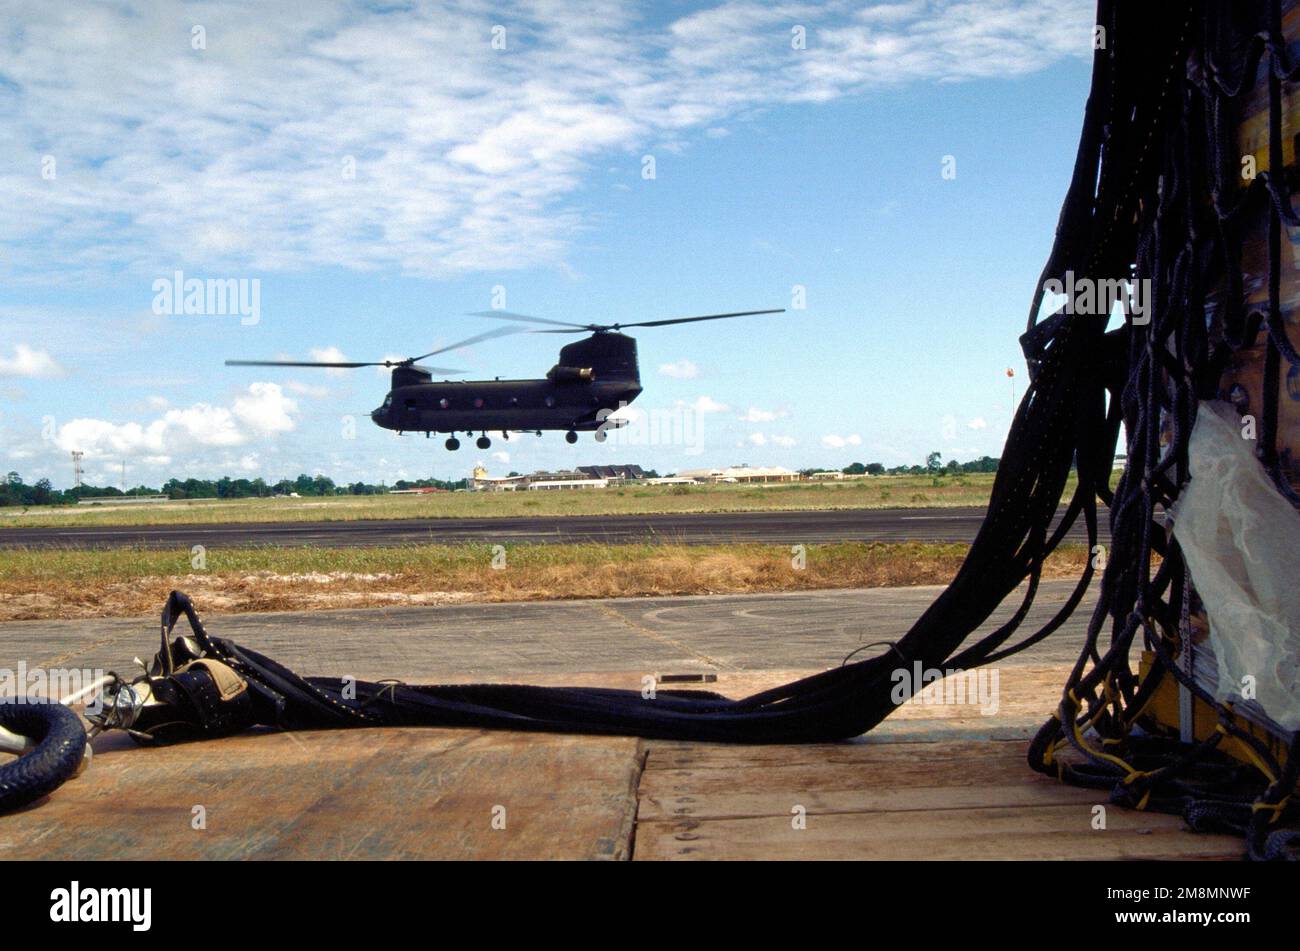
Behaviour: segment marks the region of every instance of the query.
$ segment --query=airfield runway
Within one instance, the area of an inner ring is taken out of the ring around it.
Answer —
[[[599,543],[612,544],[658,542],[686,544],[738,543],[807,544],[852,541],[972,542],[984,517],[984,508],[916,509],[863,509],[587,516],[457,518],[125,526],[0,529],[0,549],[65,547],[106,548],[134,546],[168,548],[198,544],[215,546],[344,547],[478,542],[497,544],[544,543]],[[1073,542],[1087,541],[1081,519],[1067,536]]]

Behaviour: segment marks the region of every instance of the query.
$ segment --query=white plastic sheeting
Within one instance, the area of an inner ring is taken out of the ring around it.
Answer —
[[[1200,404],[1190,442],[1190,478],[1172,512],[1174,532],[1208,616],[1211,642],[1218,664],[1216,699],[1221,701],[1252,697],[1271,718],[1288,731],[1300,730],[1300,515],[1278,491],[1254,454],[1257,441],[1243,436],[1243,421],[1228,403],[1209,401]]]

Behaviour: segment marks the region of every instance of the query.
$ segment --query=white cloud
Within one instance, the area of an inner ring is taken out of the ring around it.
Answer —
[[[969,420],[967,424],[968,428],[975,430],[981,430],[987,428],[987,423],[985,419],[977,416]]]
[[[0,354],[0,376],[12,376],[29,378],[61,376],[63,369],[46,351],[35,349],[23,343],[19,343],[14,346],[14,356],[6,357]]]
[[[161,421],[163,425],[158,429],[161,436],[171,435],[174,441],[178,437],[183,441],[198,446],[231,446],[243,444],[247,438],[238,426],[230,409],[200,403],[185,409],[168,410]],[[150,429],[158,427],[156,422]]]
[[[283,394],[281,387],[276,383],[256,382],[248,386],[248,393],[237,398],[233,405],[233,413],[243,424],[260,436],[291,431],[295,425],[293,416],[297,411],[297,402]]]
[[[751,445],[758,447],[766,446],[768,440],[767,436],[764,433],[758,432],[753,432],[747,438],[747,442]]]
[[[334,363],[339,362],[352,362],[337,346],[310,348],[309,352],[311,361]],[[350,371],[345,368],[327,368],[324,372],[330,376],[339,377],[347,376]]]
[[[774,444],[783,448],[789,448],[794,446],[798,443],[794,437],[781,435],[771,437],[771,442]]]
[[[897,3],[863,9],[842,0],[772,5],[731,0],[666,23],[618,2],[522,4],[507,20],[509,49],[492,50],[487,13],[477,5],[445,1],[391,6],[381,14],[344,0],[262,6],[256,18],[231,0],[203,4],[207,49],[191,49],[187,7],[178,0],[126,1],[74,10],[54,3],[7,8],[4,58],[5,138],[0,145],[0,233],[6,235],[7,271],[49,281],[51,268],[84,273],[124,268],[155,275],[191,265],[222,276],[317,267],[398,271],[431,277],[561,264],[569,243],[586,224],[576,202],[591,170],[615,162],[633,174],[643,151],[678,152],[690,134],[709,135],[766,108],[834,99],[907,84],[1024,76],[1066,59],[1090,58],[1093,5],[1087,0],[955,0],[941,4]],[[793,53],[789,23],[808,24],[808,49]],[[54,159],[54,177],[41,176],[44,156]]]
[[[120,423],[91,418],[73,419],[58,428],[54,440],[62,451],[81,450],[89,456],[125,456],[161,465],[175,457],[207,449],[240,446],[257,437],[265,437],[293,430],[297,403],[282,394],[278,385],[270,383],[254,383],[235,400],[231,408],[198,403],[185,408],[167,409],[161,416],[146,423],[132,421]]]
[[[777,418],[787,415],[783,412],[765,410],[751,406],[740,418],[742,422],[755,423],[763,423],[775,421]]]
[[[821,442],[824,447],[835,449],[845,448],[851,446],[858,446],[862,444],[861,436],[854,434],[844,436],[836,434],[827,434],[822,437]]]
[[[315,399],[325,399],[330,393],[329,388],[321,385],[307,384],[300,381],[289,381],[284,384],[286,389],[298,395],[305,396]]]
[[[726,404],[715,400],[707,395],[702,395],[694,401],[690,403],[684,403],[680,400],[677,405],[681,406],[685,406],[702,415],[720,413],[728,411],[730,407]]]
[[[658,369],[659,374],[667,377],[681,379],[693,379],[699,376],[699,369],[697,365],[688,359],[682,359],[672,363],[661,364]]]
[[[506,464],[510,462],[510,453],[503,451],[492,453],[492,458],[496,461],[502,464]]]

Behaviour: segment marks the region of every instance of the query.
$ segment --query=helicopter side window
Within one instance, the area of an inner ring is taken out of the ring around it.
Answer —
[[[413,410],[417,408],[417,401],[413,398],[405,398],[404,405],[407,410]]]
[[[387,410],[391,407],[392,401],[392,394],[390,393],[385,396],[381,409]]]

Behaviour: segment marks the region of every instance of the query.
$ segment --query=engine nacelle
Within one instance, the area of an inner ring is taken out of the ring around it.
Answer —
[[[595,380],[594,368],[588,367],[569,366],[557,364],[550,369],[547,374],[547,379],[555,383],[589,383]]]

